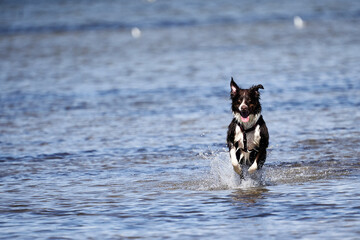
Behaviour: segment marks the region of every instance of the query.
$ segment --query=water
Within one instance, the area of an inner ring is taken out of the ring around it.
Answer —
[[[223,1],[199,2],[195,1],[138,1],[1,1],[0,6],[0,194],[0,237],[4,239],[121,239],[134,238],[157,239],[173,238],[184,239],[260,239],[357,239],[360,232],[360,166],[359,139],[360,105],[360,29],[360,4],[356,1]],[[229,95],[231,75],[244,88],[261,82],[263,114],[270,133],[269,155],[262,171],[241,181],[233,172],[225,145],[227,126],[231,120]],[[303,29],[294,28],[294,16],[299,16],[306,22]],[[132,28],[139,28],[140,34],[132,36]]]

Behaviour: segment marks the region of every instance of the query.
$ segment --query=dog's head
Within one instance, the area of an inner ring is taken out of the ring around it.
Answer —
[[[261,109],[260,98],[260,94],[259,89],[265,89],[261,84],[255,85],[248,89],[241,89],[234,81],[232,77],[230,82],[231,91],[232,109],[234,116],[239,122],[246,123],[254,121],[256,117],[260,116]]]

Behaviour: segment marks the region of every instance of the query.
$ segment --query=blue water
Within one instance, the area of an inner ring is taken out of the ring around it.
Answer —
[[[0,1],[0,239],[126,239],[130,238],[169,239],[357,239],[360,233],[360,160],[360,70],[360,3],[356,1],[213,1],[209,2],[195,1],[21,1]],[[226,131],[231,119],[229,93],[231,76],[244,88],[261,83],[265,89],[261,91],[263,115],[270,132],[269,155],[263,169],[241,182],[232,169],[226,147]],[[301,27],[294,26],[294,16],[300,16],[306,24]]]

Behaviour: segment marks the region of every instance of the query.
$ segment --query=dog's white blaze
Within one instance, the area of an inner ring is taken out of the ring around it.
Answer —
[[[245,99],[243,99],[243,100],[239,107],[239,111],[241,111],[242,106],[246,106],[245,101]]]

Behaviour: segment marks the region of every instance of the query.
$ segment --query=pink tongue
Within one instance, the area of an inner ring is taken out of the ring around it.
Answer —
[[[249,121],[249,116],[245,118],[244,119],[241,115],[241,118],[242,122],[246,123],[247,122]]]

